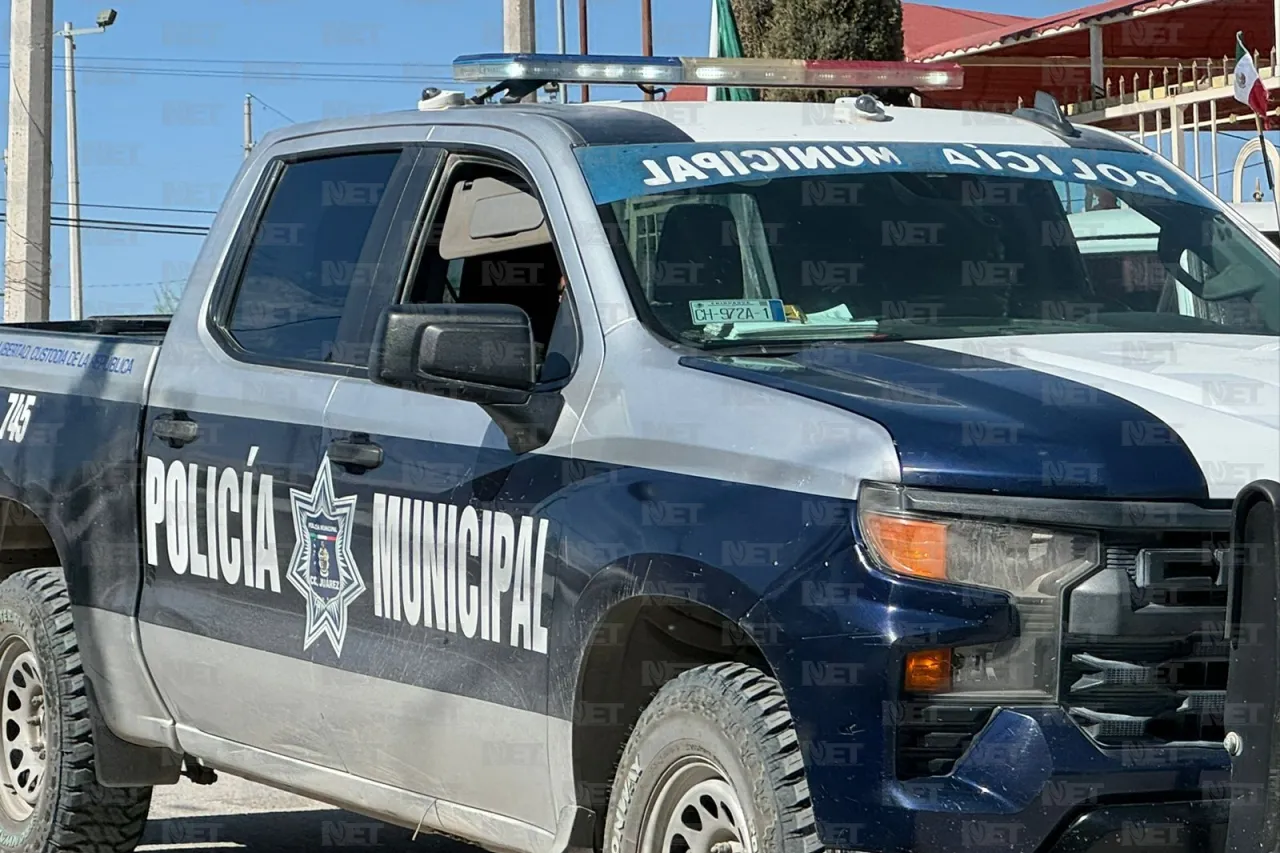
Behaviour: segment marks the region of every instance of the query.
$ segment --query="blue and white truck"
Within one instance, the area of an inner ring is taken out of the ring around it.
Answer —
[[[127,851],[139,840],[154,786],[237,774],[419,831],[451,835],[502,853],[783,853],[995,850],[1037,853],[1218,850],[1227,794],[1223,559],[1232,499],[1245,483],[1280,474],[1280,249],[1165,160],[1116,133],[1070,125],[1049,98],[1009,116],[892,105],[869,94],[825,104],[761,102],[545,104],[521,99],[551,81],[914,88],[956,85],[957,67],[658,58],[494,55],[459,59],[460,81],[500,81],[480,96],[432,92],[418,110],[297,125],[264,137],[233,182],[173,315],[0,326],[0,376],[9,406],[0,425],[0,851]]]

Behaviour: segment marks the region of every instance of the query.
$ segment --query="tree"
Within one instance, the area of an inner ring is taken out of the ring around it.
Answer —
[[[181,294],[173,289],[172,282],[161,282],[157,287],[155,299],[155,314],[172,314],[179,303]]]
[[[759,58],[899,61],[904,58],[901,0],[732,0],[745,55]],[[803,89],[769,89],[760,93],[763,100],[832,103],[836,97],[852,96],[858,92]],[[904,93],[882,94],[885,100],[903,103]]]
[[[744,56],[760,58],[765,56],[765,40],[775,5],[775,0],[731,0],[731,6]]]

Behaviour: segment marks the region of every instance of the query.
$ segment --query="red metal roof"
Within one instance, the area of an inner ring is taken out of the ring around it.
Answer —
[[[937,44],[973,36],[979,33],[1016,25],[1024,25],[1034,19],[1028,17],[958,9],[921,3],[902,3],[905,54],[908,59],[916,59],[926,50]]]
[[[1063,48],[1071,45],[1067,55],[1088,56],[1087,27],[1090,23],[1112,24],[1103,32],[1113,36],[1113,42],[1103,51],[1110,56],[1196,58],[1234,54],[1234,32],[1239,29],[1246,29],[1246,43],[1260,50],[1269,50],[1273,43],[1270,5],[1253,0],[1107,0],[1080,9],[992,28],[981,32],[957,35],[927,46],[914,59],[933,59],[999,51],[1031,42],[1052,39],[1054,43],[1035,50],[1032,55],[1063,55]],[[1083,35],[1084,49],[1082,53],[1075,49],[1075,43],[1060,41],[1070,35]],[[1230,33],[1225,40],[1219,34]]]
[[[670,101],[706,101],[707,97],[707,91],[706,87],[696,86],[677,85],[668,89],[663,100]]]
[[[1037,90],[1047,90],[1065,103],[1088,95],[1089,22],[1103,23],[1104,74],[1113,80],[1113,92],[1117,92],[1121,75],[1127,91],[1132,91],[1135,74],[1142,89],[1148,85],[1149,74],[1154,73],[1156,86],[1162,84],[1163,70],[1183,63],[1189,76],[1192,61],[1198,61],[1203,75],[1206,59],[1234,58],[1236,31],[1243,31],[1246,44],[1266,57],[1275,42],[1271,5],[1251,0],[1113,0],[1068,13],[1004,27],[933,45],[922,58],[947,58],[965,65],[965,84],[962,91],[930,93],[926,100],[932,105],[959,106],[981,109],[1006,108],[1022,98],[1029,103]]]

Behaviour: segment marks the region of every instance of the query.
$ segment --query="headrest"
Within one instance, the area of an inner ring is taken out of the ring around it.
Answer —
[[[737,226],[732,212],[725,206],[714,204],[683,204],[670,209],[665,215],[656,253],[656,265],[653,295],[655,302],[674,303],[684,300],[742,298],[744,294],[744,280],[740,249],[737,244]]]

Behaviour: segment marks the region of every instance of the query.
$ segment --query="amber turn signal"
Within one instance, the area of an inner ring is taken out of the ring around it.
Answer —
[[[933,579],[946,579],[946,551],[947,529],[943,523],[881,514],[871,512],[863,515],[861,521],[863,531],[874,551],[887,568],[898,573]]]
[[[907,657],[905,671],[905,689],[910,692],[919,693],[938,693],[950,691],[952,686],[952,674],[951,663],[952,653],[950,649],[936,649],[910,652]]]

